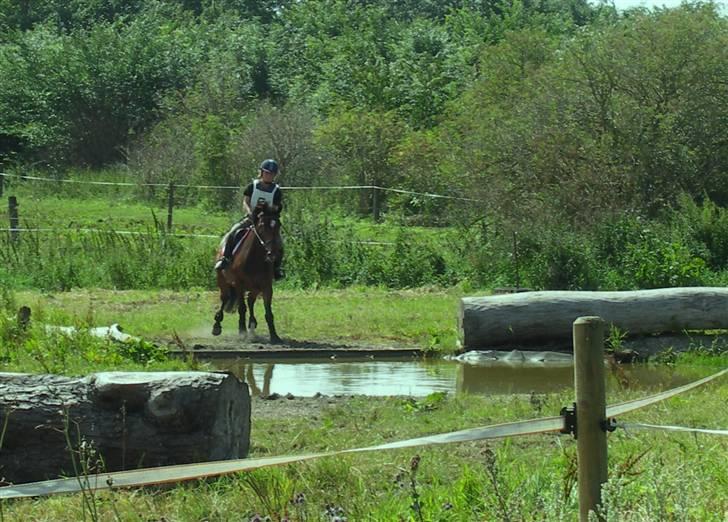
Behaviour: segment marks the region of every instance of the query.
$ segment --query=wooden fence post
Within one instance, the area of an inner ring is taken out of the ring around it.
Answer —
[[[607,479],[606,403],[604,361],[604,341],[605,323],[601,318],[592,316],[579,317],[573,324],[574,360],[576,405],[576,427],[578,470],[579,509],[581,522],[588,522],[590,510],[596,512],[601,502],[601,486]]]
[[[170,233],[172,232],[173,220],[174,196],[174,191],[175,187],[173,182],[170,181],[168,189],[168,197],[167,228],[167,232]]]
[[[4,189],[5,177],[4,175],[0,175],[0,199],[3,195]]]
[[[520,287],[520,274],[518,254],[518,245],[517,232],[513,230],[513,258],[515,274],[515,286],[517,292]]]
[[[8,199],[8,206],[10,226],[10,233],[12,241],[17,241],[19,237],[19,226],[18,207],[17,198],[14,196],[10,196]]]
[[[374,186],[372,196],[372,201],[373,219],[375,223],[379,222],[380,218],[380,192],[378,188]]]

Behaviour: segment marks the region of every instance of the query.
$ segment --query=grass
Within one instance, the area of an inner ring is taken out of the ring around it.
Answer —
[[[491,520],[576,520],[578,511],[574,477],[575,441],[569,436],[545,435],[342,456],[227,476],[216,480],[177,485],[173,488],[107,492],[95,496],[100,520],[226,521],[231,520],[325,520],[377,521],[416,520],[468,521]],[[294,454],[362,446],[469,427],[537,417],[541,415],[527,397],[438,396],[421,399],[428,407],[412,408],[411,401],[395,398],[354,397],[323,404],[308,416],[253,415],[251,456]],[[609,435],[609,482],[605,488],[605,502],[610,510],[607,519],[624,521],[675,520],[723,521],[728,507],[728,484],[725,473],[726,442],[719,438],[702,435],[618,431]],[[728,426],[728,386],[724,380],[619,419],[651,423],[722,427]],[[80,494],[6,502],[4,508],[8,520],[81,520],[83,506]],[[539,406],[549,416],[572,399],[570,392],[548,395]],[[635,392],[623,391],[608,399],[612,403],[635,398]],[[420,510],[412,509],[416,499]]]
[[[460,291],[431,289],[392,291],[380,288],[350,288],[343,290],[322,290],[312,291],[290,290],[276,291],[273,304],[278,330],[284,338],[312,341],[332,341],[344,343],[368,342],[372,345],[412,345],[452,352],[456,347],[456,313]],[[73,324],[81,320],[97,325],[120,324],[127,333],[149,338],[170,337],[175,332],[183,338],[208,336],[219,301],[218,293],[204,290],[191,290],[179,292],[130,290],[125,291],[78,289],[62,293],[17,292],[15,301],[53,314],[55,320]],[[236,335],[237,319],[229,314],[223,323],[224,332]],[[257,315],[263,316],[262,302],[257,305]],[[265,323],[260,320],[261,331],[265,330]]]

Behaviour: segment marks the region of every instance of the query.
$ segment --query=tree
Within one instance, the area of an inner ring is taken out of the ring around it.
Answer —
[[[330,151],[335,160],[336,168],[330,169],[341,176],[342,181],[349,181],[361,185],[371,185],[387,187],[391,184],[394,165],[392,155],[401,138],[406,131],[406,127],[393,112],[369,112],[353,109],[343,110],[332,116],[317,131],[317,138],[322,147]],[[370,215],[373,211],[375,220],[379,219],[379,211],[385,197],[376,191],[359,190],[358,211],[360,215]]]

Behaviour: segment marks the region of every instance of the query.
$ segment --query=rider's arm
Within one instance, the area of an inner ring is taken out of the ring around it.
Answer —
[[[279,212],[283,209],[282,196],[281,190],[280,189],[275,192],[272,208],[273,212]]]
[[[243,199],[243,207],[244,215],[247,216],[252,215],[252,210],[250,206],[250,197],[249,195],[245,195]]]

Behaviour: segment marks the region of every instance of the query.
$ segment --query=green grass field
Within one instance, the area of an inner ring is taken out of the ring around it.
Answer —
[[[363,342],[373,345],[407,345],[450,352],[456,348],[458,299],[461,291],[429,289],[393,291],[381,288],[358,287],[344,290],[284,290],[275,292],[273,305],[278,331],[282,337],[304,341],[352,343]],[[183,339],[189,337],[209,336],[214,315],[219,305],[219,293],[205,290],[171,291],[117,291],[98,289],[79,289],[60,293],[17,292],[15,300],[66,324],[89,323],[96,325],[120,324],[128,333],[146,338],[170,338],[174,332]],[[228,314],[223,324],[226,334],[237,335],[237,314]],[[261,301],[256,308],[259,319],[259,333],[266,334]]]

